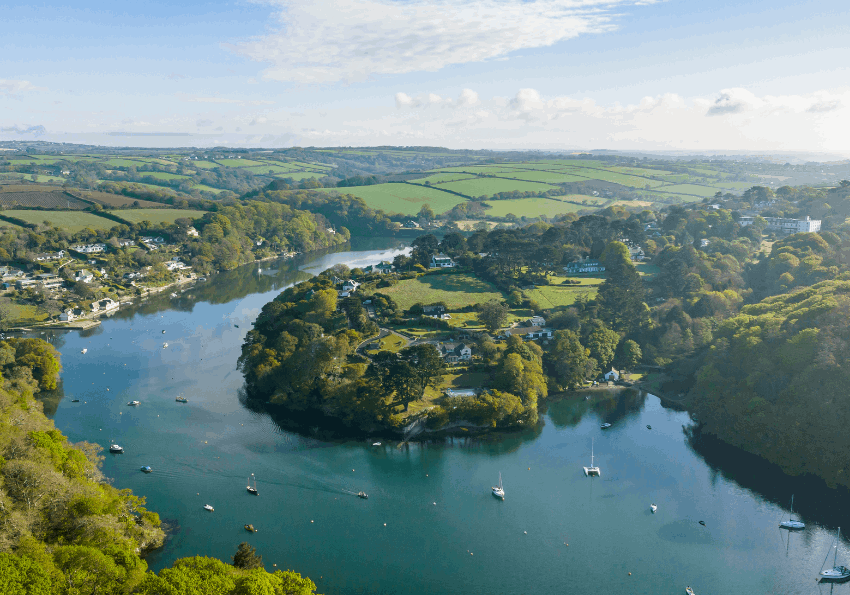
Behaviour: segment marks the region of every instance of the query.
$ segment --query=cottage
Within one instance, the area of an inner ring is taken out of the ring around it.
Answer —
[[[533,316],[526,321],[526,326],[535,327],[541,327],[545,326],[545,319],[541,316],[537,315]]]
[[[436,254],[431,257],[430,268],[451,268],[456,266],[454,262],[451,258],[444,254]]]
[[[404,227],[410,229],[415,229],[420,228],[420,226],[418,222],[411,220],[408,221],[404,223]]]
[[[342,291],[351,293],[355,292],[360,285],[360,283],[350,279],[343,284]]]
[[[442,315],[445,311],[445,307],[442,305],[429,305],[423,307],[423,314],[431,316],[434,315]]]
[[[199,233],[195,228],[191,226],[187,228],[186,232],[188,236],[195,237],[199,237]]]
[[[603,378],[607,381],[614,381],[614,382],[618,381],[620,377],[620,373],[612,367],[610,371],[604,374]]]
[[[120,248],[121,247],[126,247],[133,246],[135,245],[135,241],[131,239],[118,239],[117,242]]]
[[[642,248],[638,246],[629,247],[629,251],[630,257],[633,262],[637,262],[641,261],[645,258],[645,254]]]
[[[73,277],[75,282],[90,283],[94,278],[93,274],[86,269],[82,269],[75,272]]]
[[[75,245],[70,247],[70,249],[80,253],[86,254],[97,253],[102,252],[106,250],[106,245],[102,243],[97,243],[93,244],[81,244]]]
[[[69,309],[63,312],[59,316],[59,320],[69,322],[81,317],[85,315],[85,311],[79,308]]]
[[[569,263],[563,269],[569,274],[605,272],[605,267],[598,260],[587,258]]]
[[[102,300],[92,303],[91,308],[93,312],[100,312],[105,313],[116,309],[119,307],[119,303],[115,301],[110,298],[107,298]]]
[[[42,253],[35,256],[35,261],[43,261],[58,260],[64,258],[65,254],[66,254],[64,250],[59,250],[58,252],[52,253]]]

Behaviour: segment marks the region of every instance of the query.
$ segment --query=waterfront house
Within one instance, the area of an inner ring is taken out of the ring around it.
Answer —
[[[604,374],[603,378],[607,381],[614,381],[614,382],[618,381],[620,377],[620,373],[612,367],[610,371]]]

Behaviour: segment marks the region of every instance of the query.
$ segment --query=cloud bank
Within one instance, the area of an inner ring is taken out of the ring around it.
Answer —
[[[395,0],[256,0],[274,7],[279,28],[268,34],[227,47],[254,60],[270,64],[263,75],[268,79],[304,83],[329,83],[339,81],[362,81],[374,75],[399,74],[420,71],[437,71],[450,65],[498,59],[518,50],[545,47],[580,35],[608,31],[615,27],[616,11],[625,7],[653,3],[657,0],[409,0],[402,2]]]

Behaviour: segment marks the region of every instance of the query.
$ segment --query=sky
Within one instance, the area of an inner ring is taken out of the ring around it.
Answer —
[[[0,140],[41,140],[127,146],[223,146],[244,147],[422,145],[477,149],[614,150],[707,152],[805,152],[850,155],[850,5],[842,1],[770,0],[275,0],[102,2],[98,1],[5,3],[0,0]]]

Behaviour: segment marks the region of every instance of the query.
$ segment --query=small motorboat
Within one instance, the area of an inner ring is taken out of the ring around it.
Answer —
[[[141,469],[142,472],[146,473],[150,473],[152,472],[152,468],[149,466],[142,466]]]
[[[649,430],[653,429],[652,428],[652,426],[650,425],[646,425],[646,428]]]
[[[697,522],[699,523],[699,524],[703,526],[706,526],[706,523],[702,520],[701,520]]]
[[[239,328],[239,325],[238,324],[234,324],[235,328]]]
[[[371,445],[373,446],[380,446],[383,444],[380,442],[376,442]]]
[[[162,334],[165,334],[166,332],[166,330],[162,330]]]
[[[87,348],[85,348],[81,350],[82,355],[87,353]]]
[[[650,507],[652,513],[655,513],[657,510],[657,505],[653,503]]]
[[[80,402],[80,399],[73,399],[69,402],[76,403]]]
[[[256,530],[252,524],[245,524],[244,527],[246,531],[254,533]]]
[[[368,495],[364,492],[360,491],[362,492],[358,492],[357,496],[362,499],[368,499]]]
[[[607,423],[603,423],[600,427],[602,428],[600,429],[605,429],[610,428],[612,424],[605,422]]]
[[[689,595],[695,595],[695,593],[691,587],[687,585],[686,590],[686,594]]]
[[[123,453],[124,451],[123,447],[117,444],[111,444],[109,448],[109,452],[112,453]]]
[[[163,344],[163,349],[168,347],[168,343],[166,342],[164,343]]]
[[[128,402],[128,406],[136,406],[140,405],[140,401],[136,400],[133,400],[133,401]]]
[[[176,396],[176,401],[182,403],[187,403],[188,401],[188,399],[182,396],[178,396],[177,398]]]
[[[206,510],[212,512],[214,511],[214,507],[212,505],[206,504],[204,506],[205,511]]]

